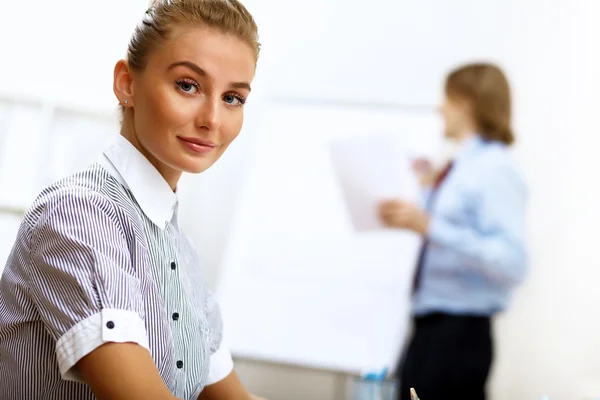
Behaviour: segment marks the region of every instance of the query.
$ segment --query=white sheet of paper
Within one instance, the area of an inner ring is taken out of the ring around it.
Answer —
[[[400,153],[392,136],[365,136],[333,141],[330,145],[331,157],[333,168],[338,178],[340,185],[354,228],[358,231],[372,230],[384,228],[378,216],[377,209],[380,202],[385,199],[400,198],[407,200],[416,201],[415,189],[406,158]]]

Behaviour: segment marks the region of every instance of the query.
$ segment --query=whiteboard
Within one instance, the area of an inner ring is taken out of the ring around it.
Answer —
[[[441,144],[441,122],[433,110],[384,110],[306,106],[300,107],[272,104],[264,106],[262,119],[231,229],[217,290],[225,322],[225,336],[234,356],[356,373],[393,364],[406,330],[409,308],[409,291],[420,242],[416,235],[405,232],[382,231],[355,233],[344,205],[343,198],[330,162],[328,144],[332,139],[356,136],[390,134],[397,138],[398,147],[411,155],[433,153]],[[408,196],[417,197],[417,179],[407,186],[413,188]]]

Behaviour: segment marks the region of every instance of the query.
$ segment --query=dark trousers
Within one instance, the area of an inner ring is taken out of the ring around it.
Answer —
[[[414,387],[421,400],[446,400],[450,399],[473,400],[484,400],[486,382],[492,361],[493,354],[490,317],[458,316],[438,313],[415,318],[415,329],[402,363],[398,371],[401,389],[398,400],[410,400],[409,388]]]

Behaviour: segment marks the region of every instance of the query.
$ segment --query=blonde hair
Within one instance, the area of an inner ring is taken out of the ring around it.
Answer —
[[[511,126],[511,97],[509,84],[507,78],[500,68],[494,65],[485,63],[476,63],[463,66],[451,72],[446,79],[446,93],[449,98],[456,98],[468,101],[472,109],[474,118],[480,135],[486,140],[494,140],[510,145],[514,142],[514,136]]]
[[[232,34],[244,41],[255,51],[257,60],[260,50],[258,39],[257,26],[252,16],[238,0],[154,0],[151,6],[147,11],[142,21],[136,28],[131,38],[128,48],[127,59],[129,64],[132,68],[140,70],[144,68],[147,58],[153,49],[168,39],[171,30],[174,26],[183,24],[196,25],[204,25],[228,34]]]

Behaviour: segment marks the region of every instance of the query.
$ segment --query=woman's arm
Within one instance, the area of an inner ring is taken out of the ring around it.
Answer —
[[[138,344],[130,343],[108,343],[99,347],[84,357],[76,364],[75,369],[99,400],[176,400],[164,383],[148,350]]]
[[[36,310],[46,330],[56,342],[56,362],[62,378],[66,380],[86,383],[99,399],[133,400],[144,399],[174,400],[160,376],[148,349],[148,339],[144,321],[144,300],[138,279],[127,271],[132,268],[129,247],[114,204],[101,194],[88,190],[79,189],[60,192],[45,203],[42,216],[32,233],[31,261],[27,266],[29,290],[36,305]]]

